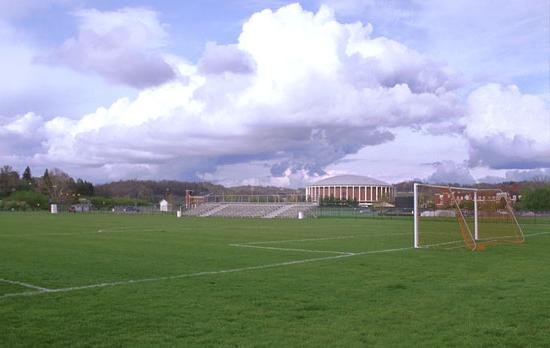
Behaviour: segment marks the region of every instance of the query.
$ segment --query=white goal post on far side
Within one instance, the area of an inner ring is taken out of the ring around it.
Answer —
[[[486,245],[505,243],[521,243],[524,239],[523,233],[513,212],[508,194],[499,189],[484,189],[465,187],[456,187],[414,183],[414,247],[418,248],[439,246],[456,247],[464,246],[471,250],[479,250],[484,249]]]

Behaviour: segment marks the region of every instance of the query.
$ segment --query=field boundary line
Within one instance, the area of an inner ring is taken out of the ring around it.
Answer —
[[[262,246],[246,244],[229,244],[229,246],[238,247],[252,248],[263,249],[271,250],[292,251],[300,252],[319,253],[331,253],[347,255],[352,255],[356,253],[351,252],[332,251],[318,250],[305,249],[293,248],[286,248],[274,247]]]
[[[115,233],[138,232],[171,232],[175,233],[181,231],[175,231],[165,230],[158,228],[119,228],[115,229],[109,228],[101,228],[89,231],[71,232],[60,232],[38,233],[14,233],[0,234],[0,237],[25,237],[48,236],[68,236],[91,235],[99,233]]]
[[[535,236],[546,235],[550,234],[550,231],[546,232],[541,232],[528,234],[524,234],[524,237],[531,237]]]
[[[47,291],[24,291],[26,292],[10,293],[0,295],[0,299],[14,297],[22,297],[38,295],[47,293]]]
[[[189,278],[212,275],[225,274],[281,267],[316,262],[346,258],[354,256],[363,255],[396,252],[414,249],[411,247],[399,248],[378,250],[368,251],[351,254],[345,254],[330,256],[315,258],[288,261],[270,264],[229,269],[214,271],[207,271],[151,278],[147,278],[132,280],[117,281],[62,288],[52,289],[45,291],[34,291],[6,294],[0,296],[0,299],[9,297],[32,296],[45,294],[71,292],[74,291],[98,288],[111,287],[151,282],[157,282],[176,279]]]
[[[53,290],[48,288],[42,287],[32,284],[24,282],[17,281],[6,279],[0,278],[0,282],[1,282],[14,285],[18,285],[23,287],[32,288],[30,289],[40,290],[41,292],[45,292]]]

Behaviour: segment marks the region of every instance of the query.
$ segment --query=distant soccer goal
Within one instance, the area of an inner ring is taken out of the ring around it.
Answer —
[[[414,188],[414,248],[421,248],[437,247],[442,248],[460,248],[464,247],[470,250],[483,250],[486,246],[505,243],[521,243],[525,240],[522,230],[513,212],[508,194],[498,189],[483,189],[441,186],[415,183]]]

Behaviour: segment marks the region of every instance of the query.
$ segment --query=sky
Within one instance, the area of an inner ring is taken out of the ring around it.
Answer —
[[[304,2],[248,0],[162,1],[88,0],[0,0],[0,165],[10,165],[21,172],[28,164],[37,176],[46,168],[61,168],[73,176],[99,183],[124,179],[171,179],[215,182],[226,185],[271,185],[297,188],[331,175],[350,174],[366,175],[392,183],[413,179],[436,183],[496,182],[550,177],[550,95],[549,66],[550,40],[550,6],[546,0],[518,1],[471,0],[451,1],[308,0]]]

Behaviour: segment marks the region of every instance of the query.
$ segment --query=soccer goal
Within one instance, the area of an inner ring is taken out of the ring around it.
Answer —
[[[486,246],[505,243],[521,243],[525,240],[522,230],[513,212],[508,194],[498,189],[483,189],[442,186],[414,183],[414,248],[421,248],[437,247],[442,248],[466,248],[470,250],[483,250]]]

